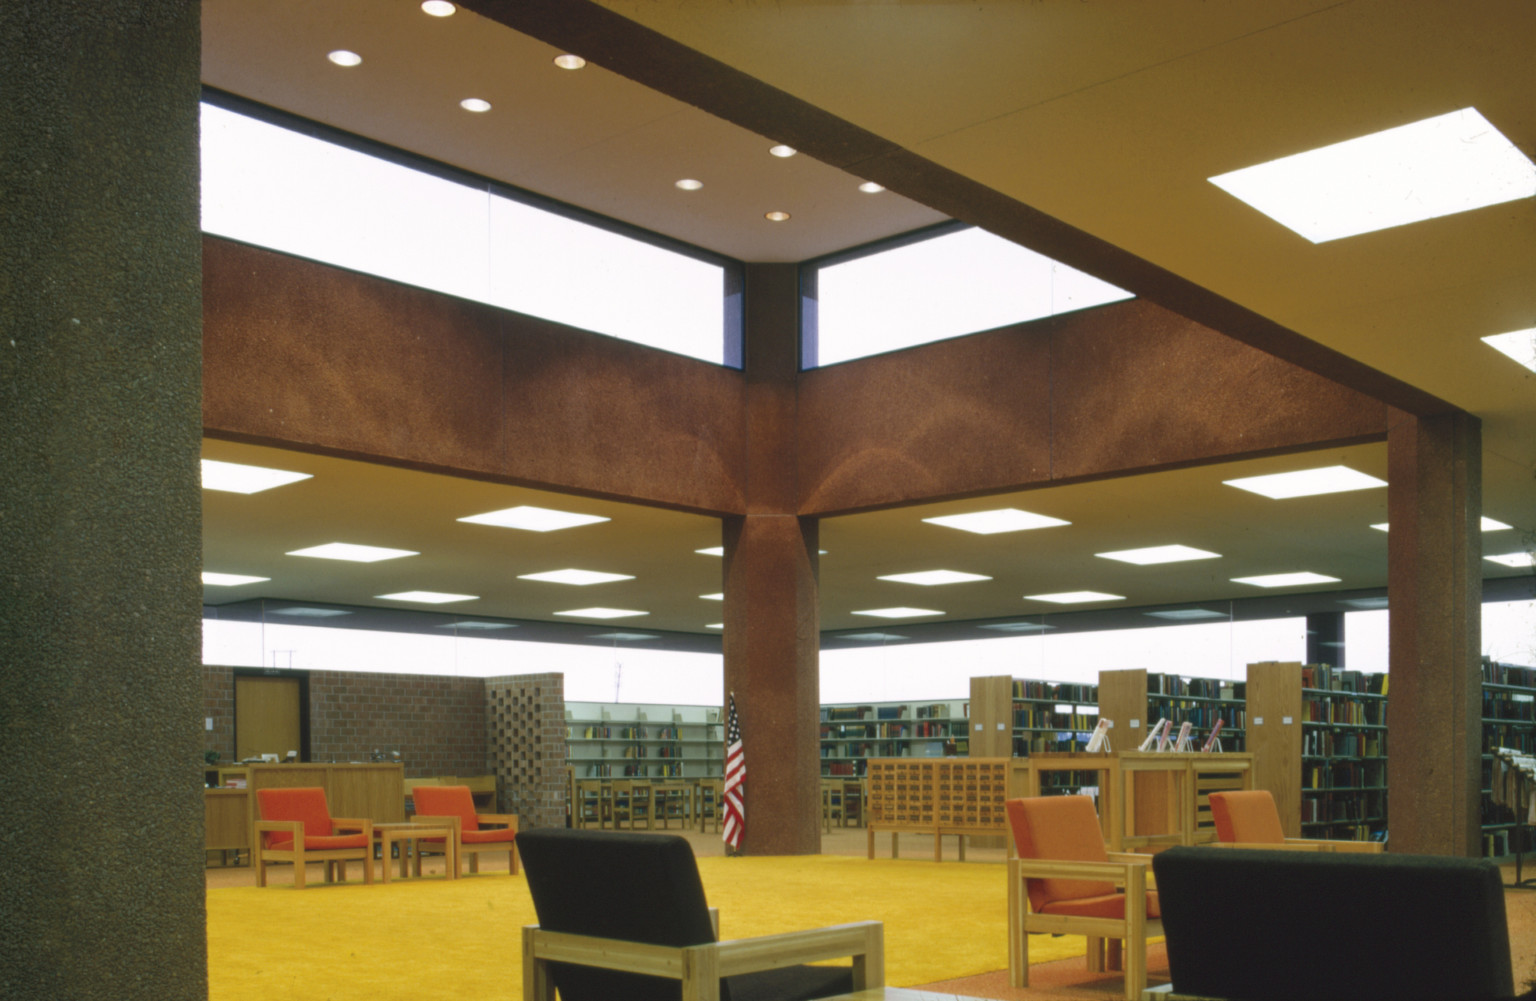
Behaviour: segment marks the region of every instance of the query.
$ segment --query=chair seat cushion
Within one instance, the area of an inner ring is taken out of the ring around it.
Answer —
[[[724,982],[731,1001],[808,1001],[852,992],[852,969],[846,966],[817,966],[801,965],[725,978]]]
[[[461,832],[461,844],[482,844],[509,843],[515,841],[516,831],[509,828],[482,828],[477,830],[465,830]]]
[[[1125,916],[1125,895],[1120,893],[1052,901],[1040,909],[1040,913],[1047,914],[1121,919]],[[1146,916],[1150,919],[1158,919],[1162,916],[1157,891],[1147,891],[1146,896]]]
[[[360,849],[368,847],[368,837],[361,833],[348,835],[306,836],[304,840],[305,851],[320,851],[338,849],[358,848]],[[271,850],[284,851],[293,850],[293,838],[273,839],[268,846]]]

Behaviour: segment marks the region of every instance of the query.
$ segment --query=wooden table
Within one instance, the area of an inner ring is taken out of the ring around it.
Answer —
[[[380,845],[383,865],[382,882],[388,884],[390,880],[390,862],[393,851],[398,847],[401,879],[411,875],[421,877],[421,853],[419,839],[443,838],[446,872],[446,879],[456,879],[460,873],[452,826],[434,826],[417,823],[403,822],[375,824],[373,829]],[[408,871],[408,863],[413,859],[413,863]]]
[[[827,998],[823,1001],[981,1001],[972,997],[953,994],[892,987],[878,987]]]

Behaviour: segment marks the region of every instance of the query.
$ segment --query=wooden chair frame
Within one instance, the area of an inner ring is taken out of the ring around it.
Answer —
[[[268,885],[266,869],[269,862],[293,862],[295,890],[306,886],[306,867],[309,862],[325,862],[325,882],[346,881],[346,862],[355,860],[363,863],[364,884],[372,885],[373,879],[373,843],[372,820],[367,818],[332,818],[333,832],[359,832],[365,835],[365,845],[353,848],[306,850],[304,846],[304,823],[300,821],[259,820],[254,823],[251,852],[258,888]],[[263,834],[276,832],[287,833],[293,838],[293,849],[273,849],[265,846]]]
[[[509,856],[509,875],[516,875],[519,870],[515,838],[512,842],[466,843],[462,840],[462,828],[463,820],[459,815],[444,816],[416,815],[411,818],[413,823],[452,828],[455,854],[444,863],[455,865],[459,870],[454,876],[462,875],[462,863],[467,854],[470,873],[479,874],[478,858],[481,853],[507,852]],[[519,817],[510,814],[476,813],[476,819],[481,825],[492,824],[509,828],[515,833],[518,829]],[[418,842],[417,851],[421,850],[423,844]]]
[[[1385,844],[1381,842],[1298,838],[1286,837],[1280,842],[1227,842],[1218,840],[1210,843],[1223,848],[1351,853],[1377,854],[1385,850]],[[1259,798],[1263,791],[1259,790],[1252,794]],[[1277,813],[1274,819],[1278,828],[1279,818]],[[1212,811],[1216,810],[1213,802]]]
[[[1019,988],[1028,987],[1028,934],[1037,933],[1082,935],[1088,938],[1087,968],[1092,971],[1114,970],[1123,966],[1126,1001],[1138,1001],[1147,985],[1146,937],[1162,935],[1162,921],[1146,917],[1145,901],[1151,856],[1110,852],[1109,862],[1089,862],[1018,858],[1009,859],[1009,955],[1010,985]],[[1040,913],[1031,910],[1025,881],[1033,878],[1088,880],[1110,882],[1123,891],[1127,900],[1123,919]],[[1109,943],[1106,961],[1106,939]]]
[[[681,981],[681,1001],[719,1001],[719,978],[829,959],[852,957],[854,992],[884,986],[883,924],[875,920],[801,931],[685,947],[671,947],[541,930],[536,924],[523,927],[523,1001],[555,1001],[555,988],[547,964],[557,962],[663,977]]]

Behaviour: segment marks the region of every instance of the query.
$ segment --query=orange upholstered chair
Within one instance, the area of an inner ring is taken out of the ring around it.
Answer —
[[[307,863],[316,861],[325,863],[325,880],[330,883],[335,878],[346,880],[346,862],[353,860],[362,861],[364,883],[372,884],[372,819],[334,818],[330,816],[324,788],[268,788],[255,791],[261,818],[255,822],[252,843],[257,886],[266,886],[266,866],[272,862],[291,862],[294,867],[294,887],[301,890],[305,886]]]
[[[514,875],[519,871],[515,842],[519,819],[515,815],[477,813],[471,791],[467,785],[452,786],[418,786],[412,791],[417,813],[412,819],[418,823],[451,824],[455,827],[459,859],[469,854],[471,872],[478,872],[478,855],[483,852],[506,852],[509,857],[509,873]],[[504,825],[486,828],[486,824]]]
[[[1337,841],[1286,837],[1273,796],[1268,790],[1239,790],[1210,793],[1209,800],[1212,819],[1216,828],[1218,844],[1227,847],[1314,851],[1375,853],[1383,850],[1383,843],[1366,841]]]
[[[1028,987],[1028,934],[1037,933],[1084,935],[1088,940],[1088,966],[1091,971],[1118,968],[1123,941],[1125,996],[1130,1001],[1140,998],[1146,984],[1146,936],[1162,934],[1158,896],[1146,887],[1150,855],[1108,854],[1091,796],[1048,796],[1008,800],[1005,804],[1018,858],[1009,861],[1009,899],[1010,983],[1016,987]],[[1105,940],[1109,941],[1108,964],[1105,957]]]

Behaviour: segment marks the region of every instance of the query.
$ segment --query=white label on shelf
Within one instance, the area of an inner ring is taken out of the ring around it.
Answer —
[[[980,732],[984,730],[984,725],[978,722],[975,726],[975,731]]]
[[[1104,720],[1108,728],[1113,728],[1115,724],[1113,720]]]
[[[1282,725],[1291,725],[1293,722],[1293,718],[1289,716],[1283,716],[1282,719]]]
[[[1138,718],[1131,718],[1129,722],[1129,727],[1132,729],[1140,729],[1142,720]]]
[[[996,725],[997,731],[1002,731],[1006,729],[1006,725],[999,721]]]
[[[1253,725],[1258,726],[1264,724],[1264,717],[1255,717],[1253,721]]]

